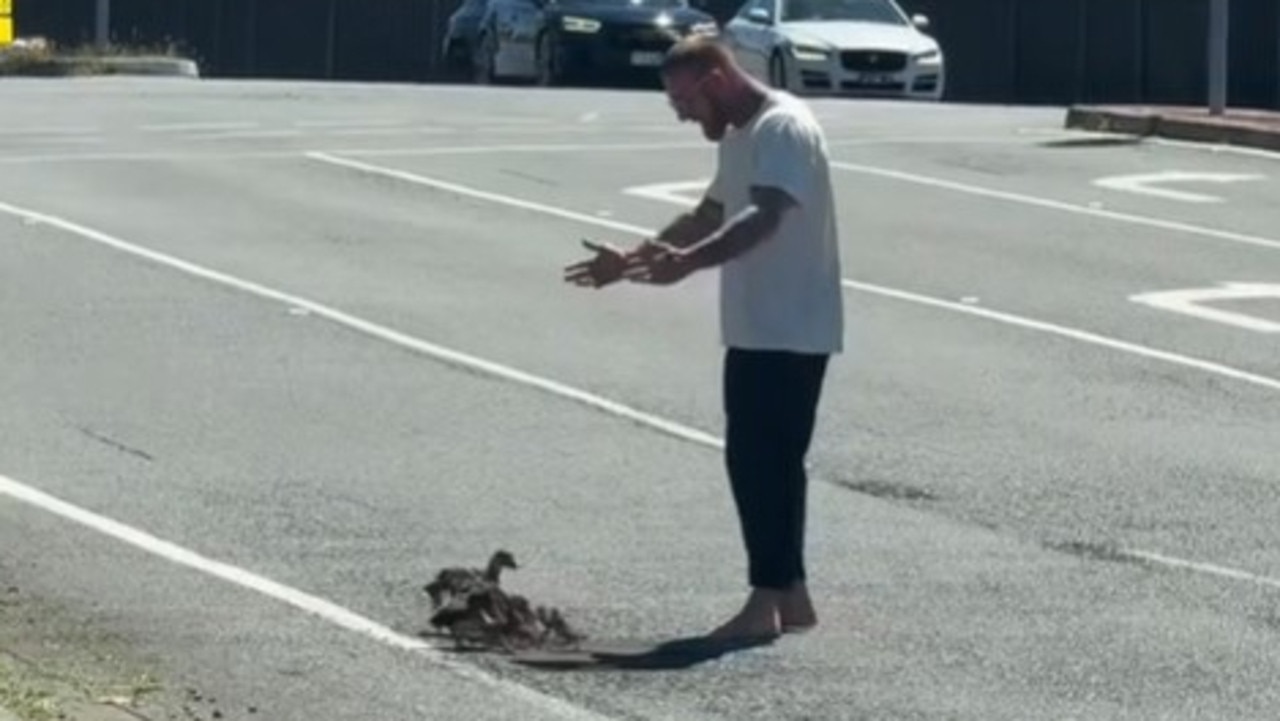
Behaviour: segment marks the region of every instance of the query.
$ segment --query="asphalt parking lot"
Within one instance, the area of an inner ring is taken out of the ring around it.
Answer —
[[[833,364],[812,457],[810,572],[823,625],[775,645],[663,669],[554,672],[441,649],[414,636],[426,623],[421,584],[440,565],[479,564],[498,546],[516,554],[513,588],[557,607],[596,640],[674,639],[702,633],[737,608],[744,560],[716,445],[721,428],[714,273],[675,288],[586,291],[561,283],[561,267],[581,257],[583,236],[629,244],[682,210],[712,171],[713,153],[694,126],[676,124],[658,92],[114,79],[0,84],[0,323],[7,345],[0,361],[0,540],[6,572],[21,586],[87,612],[180,678],[232,702],[224,718],[318,719],[501,718],[714,719],[1270,719],[1277,704],[1280,553],[1275,543],[1280,315],[1280,239],[1273,202],[1280,180],[1275,156],[1065,132],[1061,109],[815,101],[829,134],[840,207],[849,351]]]

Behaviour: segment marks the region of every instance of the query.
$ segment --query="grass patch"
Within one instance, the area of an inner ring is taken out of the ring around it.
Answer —
[[[147,711],[154,707],[176,708],[176,704],[166,702],[177,693],[161,685],[153,671],[153,665],[143,663],[129,654],[129,645],[122,639],[100,628],[81,613],[20,592],[16,586],[0,587],[0,706],[10,711],[23,721],[64,721],[70,718],[80,718],[83,711],[109,707],[131,711]],[[5,578],[4,568],[0,567],[0,579]]]
[[[0,707],[10,711],[24,721],[54,721],[59,718],[60,709],[54,692],[37,678],[33,678],[23,667],[8,659],[0,658]]]
[[[163,690],[157,681],[148,674],[138,674],[132,677],[105,675],[102,669],[60,669],[49,663],[32,663],[0,652],[0,707],[9,710],[24,721],[61,721],[67,718],[69,709],[97,705],[109,705],[126,709],[136,708],[147,700],[147,696]]]
[[[102,48],[89,44],[61,48],[51,43],[41,43],[27,46],[17,45],[0,50],[0,76],[58,77],[118,74],[121,69],[117,61],[130,58],[165,58],[178,59],[183,57],[173,43],[145,46],[108,45]]]

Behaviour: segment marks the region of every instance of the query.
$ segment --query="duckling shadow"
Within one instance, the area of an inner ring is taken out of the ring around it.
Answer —
[[[517,654],[512,658],[513,662],[532,668],[554,671],[648,670],[654,671],[686,669],[721,658],[729,654],[774,644],[775,638],[724,640],[698,636],[653,643],[636,642],[584,643],[572,649],[528,652]]]

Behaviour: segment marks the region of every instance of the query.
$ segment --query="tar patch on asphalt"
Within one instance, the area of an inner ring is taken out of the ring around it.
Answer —
[[[928,490],[900,483],[870,479],[864,480],[833,479],[833,483],[838,486],[852,491],[876,497],[897,500],[926,500],[930,501],[937,500],[937,496]]]
[[[1118,563],[1143,564],[1143,560],[1137,557],[1109,544],[1075,541],[1068,542],[1047,542],[1042,545],[1051,550],[1087,559]]]
[[[1143,138],[1136,136],[1107,136],[1105,137],[1092,137],[1059,139],[1044,141],[1038,144],[1041,147],[1053,149],[1092,148],[1099,148],[1136,145],[1143,143]]]

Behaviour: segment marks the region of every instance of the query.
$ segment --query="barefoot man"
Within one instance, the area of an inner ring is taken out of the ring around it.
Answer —
[[[566,268],[566,281],[596,289],[620,280],[659,285],[674,284],[697,270],[719,268],[724,411],[726,416],[726,466],[745,544],[751,593],[740,611],[709,634],[716,638],[757,638],[810,628],[818,621],[805,584],[806,458],[829,356],[842,352],[843,320],[840,259],[825,136],[805,103],[787,93],[765,87],[741,69],[728,51],[711,38],[685,39],[671,49],[661,70],[666,95],[679,120],[698,122],[706,138],[718,144],[718,168],[704,198],[692,212],[680,216],[655,237],[625,251],[603,244],[585,243],[595,256]]]

